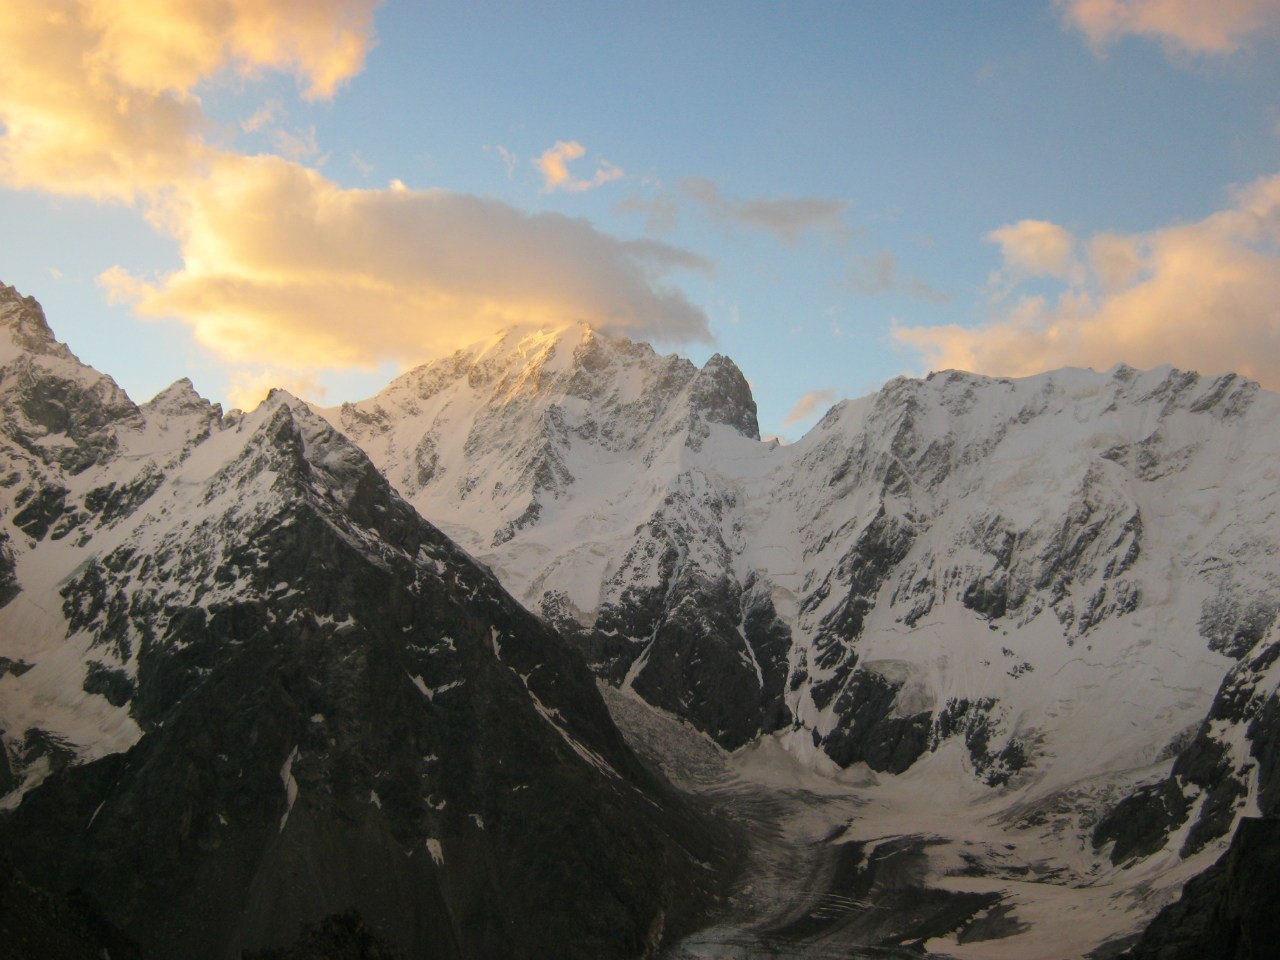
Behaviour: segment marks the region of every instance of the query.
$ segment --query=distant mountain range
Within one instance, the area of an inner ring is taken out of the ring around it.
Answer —
[[[1232,881],[1275,847],[1273,838],[1227,849],[1240,824],[1279,813],[1280,398],[1246,380],[1161,369],[1063,370],[1014,381],[953,372],[892,381],[873,396],[838,404],[797,444],[761,441],[748,382],[727,357],[696,365],[580,326],[526,336],[507,333],[405,374],[369,401],[318,410],[278,390],[253,413],[223,413],[182,380],[142,406],[56,341],[36,302],[0,287],[0,806],[0,846],[39,907],[78,890],[88,917],[149,956],[230,957],[291,942],[301,927],[353,909],[394,948],[414,957],[653,957],[719,917],[744,868],[740,828],[631,752],[595,687],[601,681],[702,732],[744,772],[778,759],[847,789],[851,810],[827,845],[923,838],[923,875],[933,887],[982,895],[950,927],[916,931],[924,950],[956,956],[1177,956],[1218,935],[1169,909],[1139,942],[1143,925],[1222,855],[1226,864],[1196,882],[1230,930],[1257,928]],[[45,936],[37,920],[0,937]]]

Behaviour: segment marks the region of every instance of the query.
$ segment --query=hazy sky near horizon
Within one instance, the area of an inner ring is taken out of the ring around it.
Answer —
[[[1061,366],[1161,365],[1246,374],[1280,390],[1280,0],[1066,0],[1035,2],[429,3],[389,0],[13,0],[0,10],[0,280],[40,299],[59,338],[142,401],[183,375],[224,405],[251,405],[273,384],[327,405],[372,395],[398,372],[509,327],[580,321],[703,361],[716,350],[735,359],[755,388],[763,432],[798,437],[836,398],[864,394],[892,376],[952,367],[1016,376]]]

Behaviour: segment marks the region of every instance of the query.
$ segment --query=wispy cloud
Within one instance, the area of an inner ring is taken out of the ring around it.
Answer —
[[[1233,191],[1231,205],[1199,221],[1168,226],[1137,234],[1099,234],[1083,242],[1071,237],[1070,249],[1033,261],[1045,267],[1077,262],[1080,270],[1056,270],[1063,287],[1055,296],[1026,295],[1001,308],[990,322],[974,328],[956,326],[894,327],[894,340],[921,353],[924,364],[933,369],[958,368],[996,375],[1025,375],[1066,365],[1106,368],[1121,361],[1142,368],[1168,363],[1209,373],[1238,372],[1257,379],[1273,390],[1280,386],[1280,188],[1280,173]]]
[[[892,251],[885,249],[870,257],[855,257],[849,262],[843,285],[862,295],[877,295],[892,292],[900,293],[920,302],[935,304],[945,304],[952,301],[951,295],[935,288],[913,275],[902,275],[897,258]]]
[[[786,428],[810,418],[821,407],[826,407],[835,401],[838,395],[833,389],[824,388],[810,391],[802,395],[793,408],[783,419],[781,425]]]
[[[1095,49],[1100,49],[1126,35],[1139,35],[1161,40],[1171,51],[1196,54],[1229,54],[1238,51],[1247,41],[1263,34],[1280,35],[1280,0],[1058,0],[1057,5],[1068,24],[1084,33]]]
[[[248,118],[241,122],[241,129],[247,133],[254,133],[274,123],[283,112],[283,103],[278,99],[267,100],[263,106]]]
[[[493,148],[497,151],[503,162],[505,170],[506,180],[512,181],[519,162],[519,156],[501,145],[497,145]]]
[[[353,151],[350,155],[351,162],[363,177],[367,177],[371,175],[376,168],[374,164],[366,160],[362,154],[358,151]]]
[[[543,192],[561,191],[574,192],[583,192],[624,177],[624,170],[604,160],[599,160],[594,175],[586,179],[575,179],[567,168],[570,162],[585,156],[586,149],[576,141],[559,141],[532,161],[543,178]]]
[[[281,155],[297,161],[316,161],[320,156],[320,148],[317,140],[316,129],[314,125],[292,130],[278,129],[272,133],[272,142]]]
[[[670,232],[676,228],[679,218],[679,208],[675,201],[665,194],[649,197],[633,194],[616,203],[614,211],[620,213],[640,213],[646,216],[645,231],[651,234],[661,234]]]
[[[843,217],[849,205],[843,200],[812,197],[751,198],[741,199],[724,196],[715,180],[699,177],[686,177],[680,181],[679,187],[683,196],[701,205],[713,220],[738,227],[767,232],[788,243],[795,243],[801,234],[808,232],[823,232],[840,235],[847,232]]]

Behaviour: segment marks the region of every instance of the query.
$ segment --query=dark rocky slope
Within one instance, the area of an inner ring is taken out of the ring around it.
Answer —
[[[1181,899],[1163,910],[1146,929],[1139,942],[1124,955],[1131,960],[1271,960],[1280,948],[1280,818],[1248,818],[1241,820],[1227,852],[1212,867],[1186,884]]]

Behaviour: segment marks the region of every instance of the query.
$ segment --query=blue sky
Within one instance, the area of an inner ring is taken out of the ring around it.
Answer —
[[[836,398],[864,394],[889,377],[948,365],[1017,376],[1054,366],[1170,363],[1214,373],[1237,369],[1280,389],[1280,5],[1274,0],[1075,0],[1059,3],[436,4],[321,0],[307,6],[264,0],[251,17],[229,0],[121,5],[64,0],[14,5],[0,19],[7,48],[25,51],[0,71],[0,279],[41,299],[60,338],[142,400],[184,374],[216,401],[248,403],[271,382],[327,404],[371,395],[398,371],[487,335],[494,325],[583,319],[701,361],[716,350],[733,357],[754,385],[764,432],[796,437]]]

